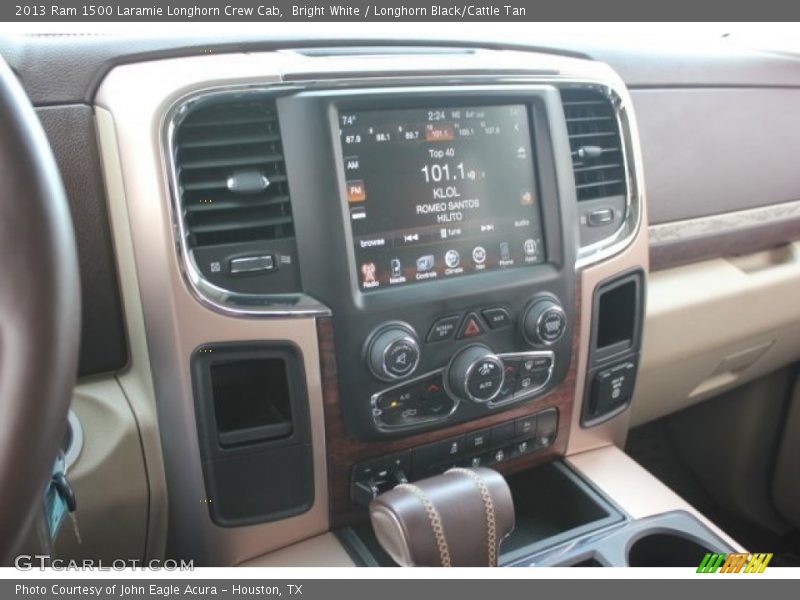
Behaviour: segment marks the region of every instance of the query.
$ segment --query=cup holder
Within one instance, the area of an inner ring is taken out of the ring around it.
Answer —
[[[638,539],[628,548],[628,564],[632,567],[697,567],[701,562],[707,553],[714,551],[683,535],[670,532],[660,532],[648,534]]]
[[[565,540],[538,553],[534,553],[512,562],[508,562],[505,566],[526,566],[591,567],[601,566],[620,567],[698,567],[708,553],[726,553],[738,551],[694,515],[686,511],[678,510],[609,525],[604,532],[595,531]]]

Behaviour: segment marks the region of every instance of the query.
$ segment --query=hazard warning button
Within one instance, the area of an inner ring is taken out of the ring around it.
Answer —
[[[473,338],[481,335],[485,333],[485,327],[476,313],[472,312],[466,315],[462,323],[457,336],[457,339]]]

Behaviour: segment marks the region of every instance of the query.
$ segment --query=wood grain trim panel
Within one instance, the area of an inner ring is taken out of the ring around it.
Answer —
[[[331,527],[335,528],[356,523],[367,519],[367,510],[350,502],[350,473],[353,465],[365,459],[422,445],[502,423],[552,407],[557,407],[559,411],[558,433],[554,444],[549,448],[531,455],[511,460],[494,468],[505,474],[514,473],[565,455],[569,436],[576,386],[580,324],[580,286],[576,282],[571,362],[565,379],[560,386],[545,396],[483,418],[398,439],[374,441],[366,441],[353,438],[346,431],[340,404],[333,325],[331,318],[318,318],[317,323],[327,446],[330,516]]]
[[[770,206],[650,226],[648,231],[650,239],[650,269],[655,271],[715,258],[748,254],[800,239],[800,200]]]

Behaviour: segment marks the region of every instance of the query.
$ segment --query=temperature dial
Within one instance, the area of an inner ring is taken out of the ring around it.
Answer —
[[[463,349],[455,357],[451,363],[448,375],[448,382],[452,391],[457,395],[481,404],[487,403],[494,399],[501,391],[504,381],[504,366],[502,360],[493,353],[491,349],[483,345],[474,345]]]

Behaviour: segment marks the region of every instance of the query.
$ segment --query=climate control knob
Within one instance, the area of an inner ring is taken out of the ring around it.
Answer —
[[[555,300],[548,298],[541,298],[531,303],[522,320],[523,334],[526,340],[533,345],[552,345],[559,341],[566,331],[567,325],[567,318],[564,310]]]
[[[451,391],[458,396],[483,404],[491,401],[500,393],[504,382],[504,366],[502,360],[491,351],[486,345],[474,345],[463,349],[454,358],[451,363],[448,374],[448,381]]]
[[[373,333],[367,347],[367,360],[370,371],[378,378],[385,381],[391,381],[404,378],[410,375],[415,371],[420,359],[420,348],[416,335],[410,326],[403,324],[392,324],[380,328]]]

